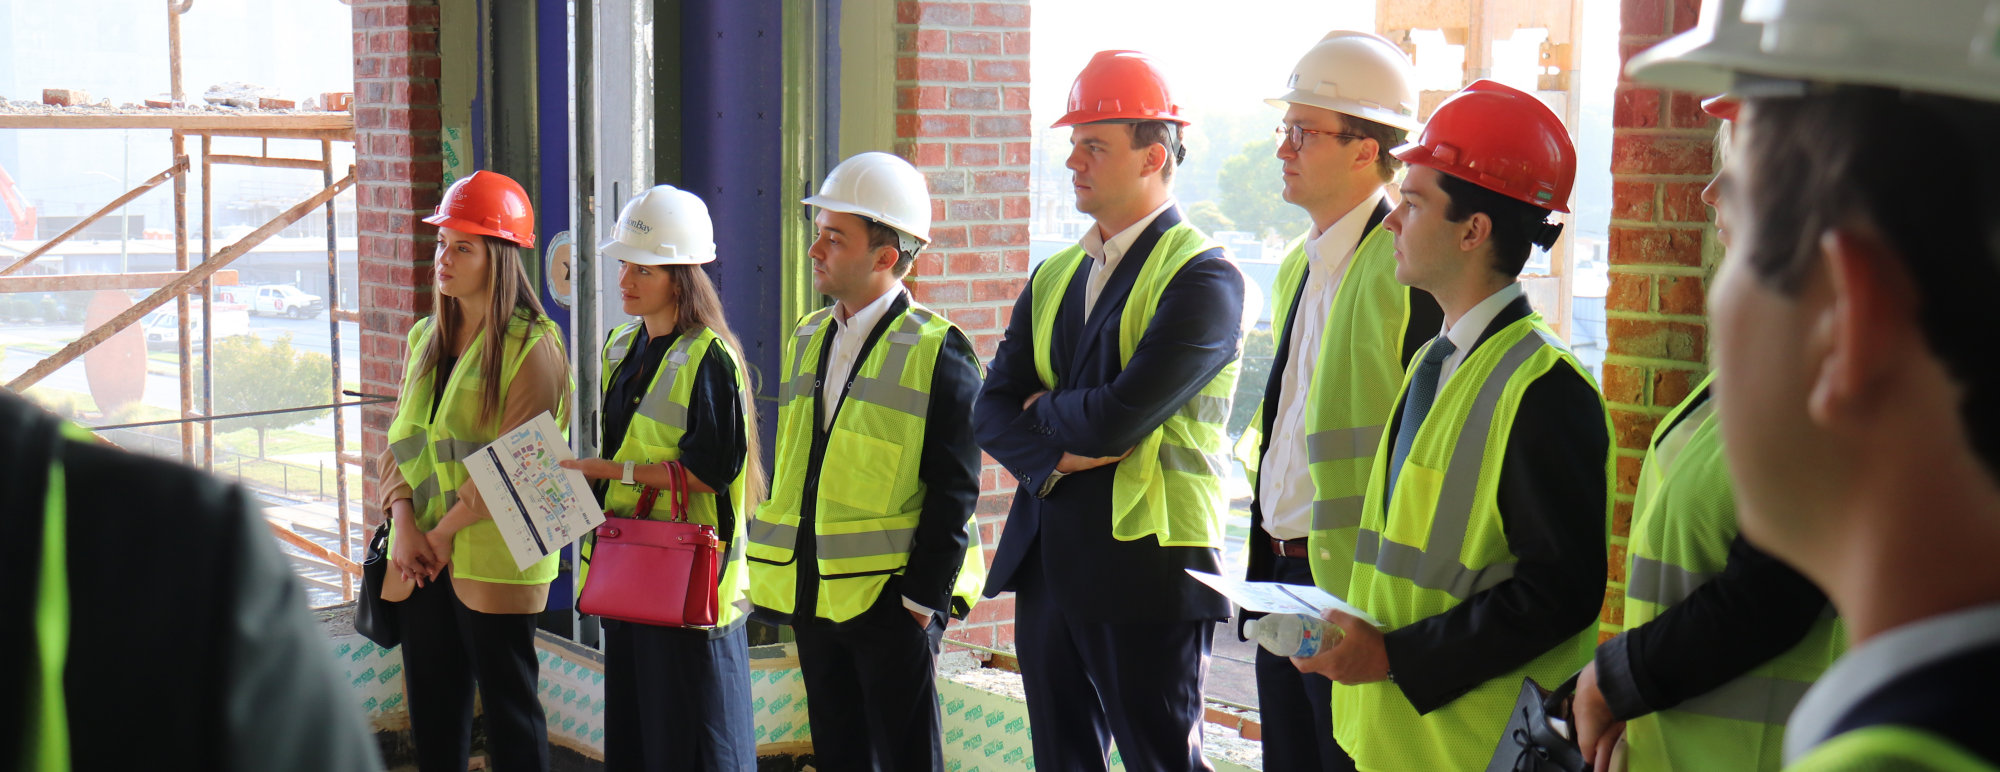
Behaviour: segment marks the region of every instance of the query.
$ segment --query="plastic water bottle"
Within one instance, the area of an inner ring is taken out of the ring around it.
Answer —
[[[1340,628],[1319,618],[1300,614],[1271,614],[1258,619],[1246,620],[1245,632],[1265,649],[1278,656],[1307,658],[1315,655],[1327,646],[1338,641],[1342,635]]]

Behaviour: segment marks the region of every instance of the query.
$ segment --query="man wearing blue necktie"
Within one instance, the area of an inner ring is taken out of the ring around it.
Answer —
[[[1433,294],[1445,313],[1444,331],[1418,355],[1387,423],[1364,498],[1349,576],[1322,586],[1381,621],[1381,630],[1341,613],[1328,612],[1345,637],[1319,655],[1293,664],[1333,679],[1333,733],[1362,771],[1483,770],[1495,753],[1525,675],[1553,687],[1583,666],[1591,655],[1606,576],[1606,534],[1614,469],[1609,416],[1591,378],[1530,305],[1516,279],[1534,247],[1551,248],[1563,226],[1545,221],[1552,211],[1565,211],[1574,176],[1574,151],[1561,121],[1532,95],[1483,79],[1441,104],[1417,141],[1392,152],[1412,167],[1401,187],[1402,203],[1384,221],[1395,237],[1396,279]]]

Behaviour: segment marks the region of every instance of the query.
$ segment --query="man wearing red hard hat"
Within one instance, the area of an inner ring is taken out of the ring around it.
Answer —
[[[1532,94],[1481,79],[1441,104],[1416,141],[1392,152],[1412,168],[1401,186],[1403,201],[1385,222],[1395,237],[1397,280],[1431,292],[1445,312],[1444,330],[1420,354],[1388,419],[1369,478],[1347,586],[1322,587],[1371,615],[1382,627],[1333,610],[1326,615],[1345,635],[1338,644],[1297,665],[1335,680],[1332,708],[1335,736],[1363,771],[1484,770],[1500,743],[1525,675],[1545,684],[1560,683],[1586,664],[1596,643],[1596,620],[1604,589],[1613,468],[1610,417],[1590,375],[1533,309],[1516,280],[1533,247],[1550,248],[1563,226],[1545,221],[1552,212],[1566,212],[1575,172],[1575,151],[1561,121]]]
[[[1187,124],[1156,64],[1139,51],[1098,52],[1077,79],[1058,127],[1072,127],[1070,160],[1078,208],[1096,221],[1082,241],[1043,262],[1018,299],[973,415],[978,444],[1016,476],[1020,485],[984,592],[1017,592],[1016,630],[1037,765],[1048,769],[1105,769],[1113,739],[1127,768],[1170,772],[1209,768],[1201,753],[1202,687],[1215,623],[1229,616],[1228,603],[1185,571],[1219,572],[1227,456],[1225,426],[1236,381],[1242,326],[1243,278],[1216,243],[1184,221],[1168,185],[1182,156],[1181,131]]]

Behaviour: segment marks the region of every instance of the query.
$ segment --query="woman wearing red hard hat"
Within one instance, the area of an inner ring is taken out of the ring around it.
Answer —
[[[1591,377],[1535,312],[1516,280],[1533,247],[1552,247],[1563,226],[1545,221],[1552,212],[1566,212],[1575,172],[1575,150],[1561,121],[1530,93],[1481,79],[1441,104],[1416,140],[1392,152],[1412,167],[1401,186],[1403,201],[1385,220],[1395,237],[1397,280],[1431,292],[1445,312],[1444,330],[1421,351],[1387,421],[1362,505],[1351,575],[1344,586],[1321,587],[1371,615],[1381,628],[1333,610],[1326,617],[1345,633],[1340,644],[1295,665],[1337,681],[1331,703],[1336,738],[1363,770],[1484,770],[1503,739],[1525,676],[1555,686],[1585,665],[1596,642],[1596,620],[1604,589],[1613,471],[1610,417]]]
[[[519,570],[462,462],[465,455],[546,411],[566,426],[570,384],[561,332],[545,314],[523,267],[522,251],[535,247],[533,214],[526,192],[511,178],[481,170],[453,184],[427,223],[439,226],[433,276],[437,293],[435,314],[416,322],[408,336],[409,357],[385,452],[378,459],[382,505],[393,525],[390,556],[395,569],[385,581],[381,598],[394,601],[404,655],[404,672],[419,769],[425,772],[463,771],[469,757],[474,683],[483,706],[489,755],[498,769],[547,770],[549,759],[545,718],[538,700],[538,663],[533,643],[536,615],[543,611],[558,561],[555,555]]]

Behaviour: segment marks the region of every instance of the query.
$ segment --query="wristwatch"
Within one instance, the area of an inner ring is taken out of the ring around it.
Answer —
[[[626,485],[633,485],[635,482],[633,475],[636,464],[634,461],[624,461],[621,482]]]

